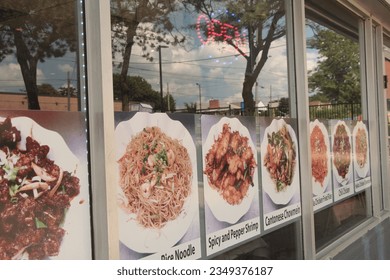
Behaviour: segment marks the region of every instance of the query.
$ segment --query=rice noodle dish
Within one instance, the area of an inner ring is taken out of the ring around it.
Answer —
[[[191,193],[192,169],[190,158],[187,150],[178,139],[173,139],[167,135],[158,127],[153,126],[145,128],[134,136],[127,145],[124,155],[118,160],[119,168],[119,183],[125,197],[120,203],[121,208],[130,214],[134,214],[138,223],[146,228],[152,228],[159,229],[165,226],[169,222],[176,219],[182,212],[184,203]]]
[[[327,147],[325,142],[325,138],[319,126],[315,125],[312,131],[310,136],[311,154],[312,158],[311,161],[312,175],[316,182],[318,182],[323,187],[324,180],[328,173],[328,158]]]
[[[25,148],[20,144],[23,137],[18,129],[13,126],[10,118],[6,118],[0,125],[0,259],[18,259],[27,257],[31,259],[45,259],[59,254],[61,243],[66,232],[63,226],[67,211],[70,207],[70,203],[80,192],[79,178],[64,170],[53,161],[47,157],[51,147],[38,143],[32,136],[27,136]]]
[[[286,124],[284,124],[277,132],[267,133],[267,144],[266,153],[264,157],[264,165],[269,173],[271,178],[275,184],[276,188],[276,192],[280,192],[285,190],[292,183],[296,165],[296,148],[294,143],[289,132]]]
[[[257,165],[255,160],[253,151],[248,142],[249,141],[248,137],[243,136],[237,131],[231,131],[229,124],[224,123],[222,131],[212,145],[205,158],[206,165],[204,169],[204,174],[207,176],[209,184],[212,188],[218,191],[225,201],[232,205],[236,205],[241,203],[243,199],[247,194],[249,187],[254,185],[253,180],[253,176]]]
[[[351,161],[351,145],[349,136],[347,132],[345,124],[339,124],[336,128],[334,135],[333,146],[333,153],[334,157],[333,162],[339,176],[344,179],[349,172],[350,165]]]

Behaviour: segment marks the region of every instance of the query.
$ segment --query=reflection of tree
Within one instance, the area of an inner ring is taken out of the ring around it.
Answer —
[[[127,89],[128,87],[132,93],[132,101],[143,102],[151,104],[155,109],[160,109],[161,104],[160,100],[160,95],[157,91],[153,90],[151,85],[143,78],[139,76],[127,76],[125,81]],[[121,74],[114,74],[113,78],[114,92],[114,99],[122,99],[121,82]],[[128,107],[125,111],[129,111]]]
[[[179,37],[172,34],[174,27],[169,16],[176,9],[177,1],[171,0],[156,0],[152,1],[148,0],[111,0],[111,17],[113,57],[118,53],[122,53],[122,62],[120,65],[121,70],[120,75],[120,88],[122,103],[122,110],[128,111],[128,104],[130,99],[134,101],[134,95],[131,91],[126,82],[133,45],[136,44],[140,46],[144,52],[143,56],[149,60],[154,60],[150,54],[149,49],[155,49],[160,45],[177,44],[183,41],[185,37]]]
[[[255,103],[252,90],[260,73],[267,61],[272,42],[285,36],[285,22],[283,21],[285,14],[284,6],[285,0],[223,0],[219,1],[199,0],[184,0],[183,2],[186,7],[193,6],[197,11],[202,13],[209,18],[213,28],[218,35],[226,31],[221,30],[224,23],[236,26],[240,31],[244,31],[248,34],[246,40],[249,51],[247,52],[240,48],[239,44],[230,38],[232,34],[226,34],[229,36],[214,36],[214,41],[219,42],[224,41],[239,52],[246,60],[246,64],[245,77],[242,90],[242,95],[247,113],[250,114],[254,112]],[[215,19],[215,15],[219,9],[227,12],[218,14],[217,22],[210,19]],[[210,28],[205,22],[203,28],[204,32],[208,32]]]
[[[0,26],[0,62],[7,55],[14,53],[20,66],[28,98],[28,109],[40,109],[38,98],[37,73],[38,62],[44,62],[46,58],[64,56],[68,50],[75,51],[77,40],[75,29],[75,12],[74,1],[52,0],[1,0],[0,11],[6,11],[10,15]]]
[[[62,96],[67,96],[76,97],[78,95],[78,91],[77,88],[76,88],[71,85],[70,84],[68,88],[68,86],[63,86],[58,89],[58,93]]]
[[[331,30],[322,28],[315,24],[312,28],[314,32],[314,36],[308,40],[307,44],[309,48],[317,49],[319,54],[317,66],[313,71],[309,72],[309,87],[311,91],[317,93],[310,99],[320,101],[353,103],[360,99],[360,71],[359,44],[350,39]]]
[[[42,85],[38,85],[38,91],[40,95],[49,96],[55,96],[59,94],[57,90],[50,84],[43,83]]]
[[[197,105],[196,102],[193,102],[189,103],[184,103],[185,108],[188,113],[196,113],[197,109]]]

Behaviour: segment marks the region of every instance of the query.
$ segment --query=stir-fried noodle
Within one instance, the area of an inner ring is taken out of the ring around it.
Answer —
[[[268,141],[267,147],[267,151],[264,157],[264,165],[268,171],[272,179],[275,183],[277,192],[284,191],[292,183],[296,165],[296,148],[294,143],[288,130],[285,124],[281,129],[276,132],[268,133],[266,137],[267,137]]]
[[[147,127],[132,138],[127,147],[125,153],[119,161],[120,177],[120,185],[126,197],[125,209],[136,215],[138,222],[146,228],[161,228],[168,222],[177,218],[183,210],[183,206],[191,191],[192,169],[190,158],[186,148],[176,139],[173,139],[162,132],[160,128],[156,127]]]

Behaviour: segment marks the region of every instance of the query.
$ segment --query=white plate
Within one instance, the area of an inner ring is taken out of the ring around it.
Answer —
[[[49,257],[52,259],[80,259],[80,251],[74,248],[85,248],[83,234],[80,234],[80,231],[89,230],[89,226],[87,227],[84,223],[85,213],[90,213],[84,211],[89,211],[87,203],[80,204],[79,202],[83,200],[86,202],[88,201],[88,188],[87,183],[84,179],[84,175],[80,170],[80,165],[78,159],[69,148],[61,135],[56,132],[44,128],[30,118],[26,117],[11,118],[12,126],[16,127],[21,133],[21,141],[17,147],[21,150],[26,150],[26,139],[29,135],[40,144],[49,146],[50,150],[47,157],[64,170],[71,173],[80,179],[80,194],[73,199],[70,203],[70,208],[68,209],[63,227],[65,234],[61,244],[61,247],[58,255],[54,257]],[[0,118],[0,122],[4,122],[4,118]],[[27,259],[27,256],[22,257]]]
[[[354,166],[357,173],[360,178],[365,178],[369,170],[369,150],[368,137],[368,133],[366,125],[361,121],[358,121],[353,130],[352,137],[353,135],[353,139],[354,147],[356,147],[356,137],[358,129],[362,129],[365,131],[367,143],[366,142],[367,147],[366,156],[366,162],[363,167],[361,167],[358,165],[356,156],[353,157],[354,161]]]
[[[216,219],[223,222],[227,222],[234,225],[238,220],[248,212],[254,197],[257,192],[258,184],[258,172],[256,167],[253,178],[254,187],[250,186],[249,187],[247,194],[243,199],[240,204],[234,205],[229,204],[218,192],[209,185],[207,175],[203,174],[205,200]],[[256,152],[256,148],[252,141],[251,135],[246,127],[236,118],[231,118],[223,117],[216,124],[211,127],[203,146],[203,167],[206,167],[205,157],[220,134],[222,132],[224,123],[230,126],[232,132],[237,131],[239,132],[241,136],[249,138],[248,144],[252,149],[257,165]]]
[[[191,224],[195,215],[198,206],[197,173],[196,152],[195,145],[190,134],[181,122],[170,119],[168,115],[161,113],[152,114],[143,112],[137,112],[130,120],[119,123],[115,130],[115,136],[117,149],[116,160],[120,159],[125,152],[126,148],[132,137],[139,133],[146,127],[158,126],[162,132],[174,139],[178,139],[187,150],[191,161],[193,171],[192,178],[191,193],[184,204],[181,214],[174,220],[167,222],[165,226],[160,229],[145,228],[136,221],[136,215],[127,213],[120,207],[118,207],[119,221],[119,240],[129,248],[140,253],[154,253],[163,251],[172,247],[184,236]],[[120,199],[124,199],[124,195],[118,183],[117,190]],[[119,165],[117,169],[119,171]]]
[[[332,152],[334,157],[334,146],[333,148],[334,142],[334,137],[337,130],[337,126],[344,125],[350,144],[350,163],[348,169],[348,171],[344,178],[340,176],[334,163],[334,158],[332,159],[333,175],[336,179],[338,183],[342,185],[346,185],[348,183],[352,170],[352,148],[351,137],[351,133],[349,128],[344,121],[337,121],[337,122],[333,129],[332,136]]]
[[[269,196],[274,203],[278,205],[284,205],[288,204],[296,192],[299,187],[299,173],[298,148],[296,135],[292,127],[286,123],[283,119],[274,119],[269,126],[265,129],[264,136],[261,146],[262,173],[263,187],[264,190]],[[270,175],[268,170],[264,165],[264,158],[267,152],[268,139],[267,135],[278,132],[285,124],[289,133],[291,137],[295,148],[296,156],[296,162],[292,181],[290,185],[286,187],[283,191],[278,192],[274,182]]]
[[[316,181],[314,177],[312,177],[313,194],[316,195],[321,195],[325,190],[329,182],[331,175],[331,164],[330,147],[329,136],[328,132],[326,128],[322,122],[320,122],[316,119],[314,122],[310,122],[310,135],[315,127],[318,126],[322,133],[324,137],[325,144],[327,152],[327,170],[328,170],[327,174],[324,179],[322,186],[321,183]]]

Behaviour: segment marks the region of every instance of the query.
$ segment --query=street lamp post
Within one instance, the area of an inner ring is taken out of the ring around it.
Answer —
[[[202,111],[201,104],[201,85],[198,83],[195,84],[198,85],[199,91],[199,111],[201,115],[201,109]]]
[[[160,84],[160,88],[161,104],[161,112],[164,112],[163,105],[163,92],[162,75],[162,65],[161,52],[161,48],[168,48],[167,46],[163,46],[159,45],[158,47],[159,57],[159,68]]]

